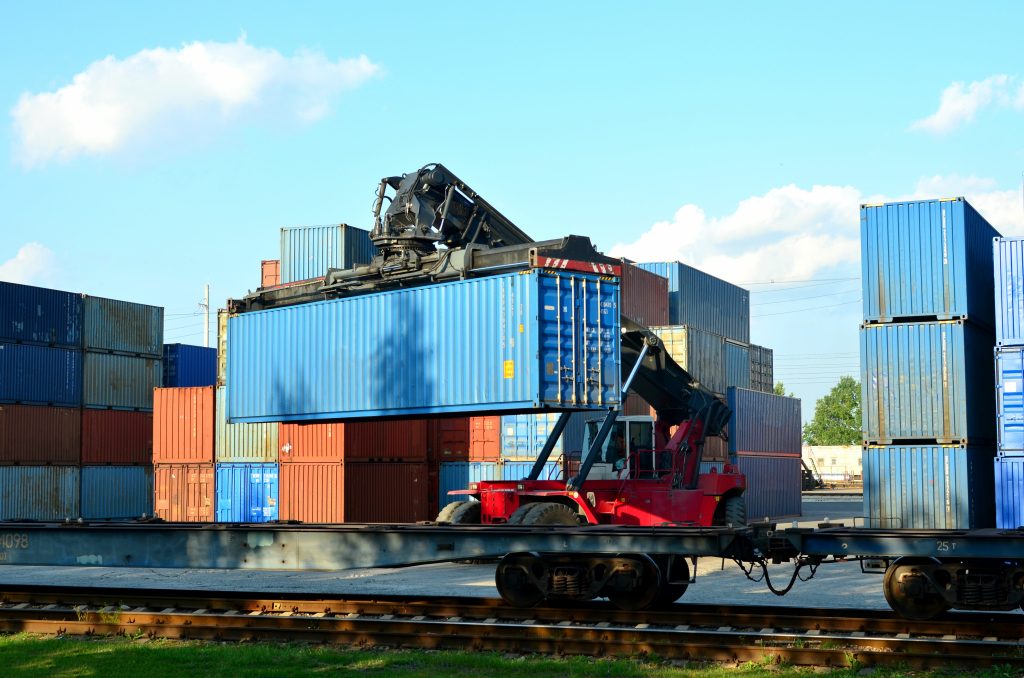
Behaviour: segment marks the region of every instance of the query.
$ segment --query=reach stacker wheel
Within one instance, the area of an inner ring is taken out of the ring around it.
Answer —
[[[457,501],[449,504],[443,508],[437,517],[436,522],[441,523],[447,523],[455,525],[462,524],[480,524],[481,518],[481,504],[477,501]]]

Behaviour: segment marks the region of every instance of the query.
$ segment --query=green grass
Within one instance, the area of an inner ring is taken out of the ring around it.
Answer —
[[[418,677],[433,676],[523,678],[559,678],[567,676],[682,678],[693,676],[710,677],[815,676],[811,669],[775,666],[769,662],[736,666],[697,664],[683,666],[646,660],[609,660],[574,657],[508,656],[495,653],[479,653],[349,649],[337,647],[255,643],[251,644],[136,640],[121,638],[83,639],[20,634],[0,636],[0,676],[67,676],[133,678],[147,676],[201,678],[220,676],[343,676],[348,675]],[[875,673],[874,678],[901,675],[930,676],[950,676],[956,673],[899,673],[882,670]],[[836,678],[856,676],[856,670],[839,670],[826,674]],[[972,676],[1009,676],[1014,674],[998,671],[972,672]]]

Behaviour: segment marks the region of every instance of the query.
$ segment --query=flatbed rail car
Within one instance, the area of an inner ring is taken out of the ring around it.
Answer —
[[[537,553],[605,556],[614,566],[614,558],[639,554],[688,554],[694,560],[698,557],[728,558],[741,565],[748,575],[771,564],[790,563],[794,566],[787,586],[776,586],[766,577],[767,586],[780,595],[788,591],[803,571],[812,576],[819,566],[835,562],[861,561],[863,571],[884,573],[883,591],[892,609],[911,619],[933,618],[948,609],[1012,610],[1024,603],[1024,530],[881,530],[835,526],[778,529],[770,523],[744,527],[506,526],[346,524],[342,525],[280,524],[86,523],[0,523],[0,564],[16,565],[277,570],[332,570],[431,563],[476,558],[514,559]],[[658,586],[659,582],[636,582],[637,586]]]

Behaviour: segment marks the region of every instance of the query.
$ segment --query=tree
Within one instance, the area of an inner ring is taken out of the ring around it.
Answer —
[[[787,394],[783,383],[781,382],[776,382],[773,391],[775,395],[790,397],[796,397],[792,391]]]
[[[860,382],[849,376],[843,376],[830,392],[817,401],[813,419],[803,427],[803,438],[808,445],[854,445],[862,441],[861,424]]]

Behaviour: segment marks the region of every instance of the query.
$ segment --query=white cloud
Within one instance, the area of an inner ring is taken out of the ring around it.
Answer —
[[[145,49],[124,59],[109,57],[91,64],[67,85],[55,91],[23,94],[11,112],[18,160],[27,166],[89,154],[109,154],[137,145],[207,137],[237,122],[263,117],[309,123],[327,116],[339,92],[356,87],[382,70],[365,56],[334,61],[317,52],[303,51],[288,57],[273,49],[253,47],[243,37],[234,43],[191,42],[178,49]]]
[[[31,242],[22,246],[14,257],[0,263],[0,280],[25,284],[46,284],[53,281],[56,259],[52,251],[41,244],[36,242]]]
[[[1015,79],[1005,74],[1000,74],[966,84],[962,82],[953,82],[942,93],[939,106],[936,112],[911,124],[911,129],[937,134],[946,134],[965,124],[973,121],[976,115],[981,109],[994,105],[1002,107],[1011,106],[1018,109],[1024,109],[1024,85],[1020,85],[1014,94]]]
[[[610,254],[640,261],[678,260],[732,282],[804,280],[826,271],[859,266],[860,256],[859,207],[862,203],[964,196],[1004,235],[1024,235],[1024,211],[1020,192],[1016,190],[999,190],[994,180],[976,177],[934,176],[920,179],[912,193],[895,196],[867,196],[852,186],[815,186],[809,189],[788,185],[741,201],[732,212],[723,216],[709,216],[697,204],[686,204],[679,208],[671,220],[657,222],[632,242],[620,243],[611,248]]]

